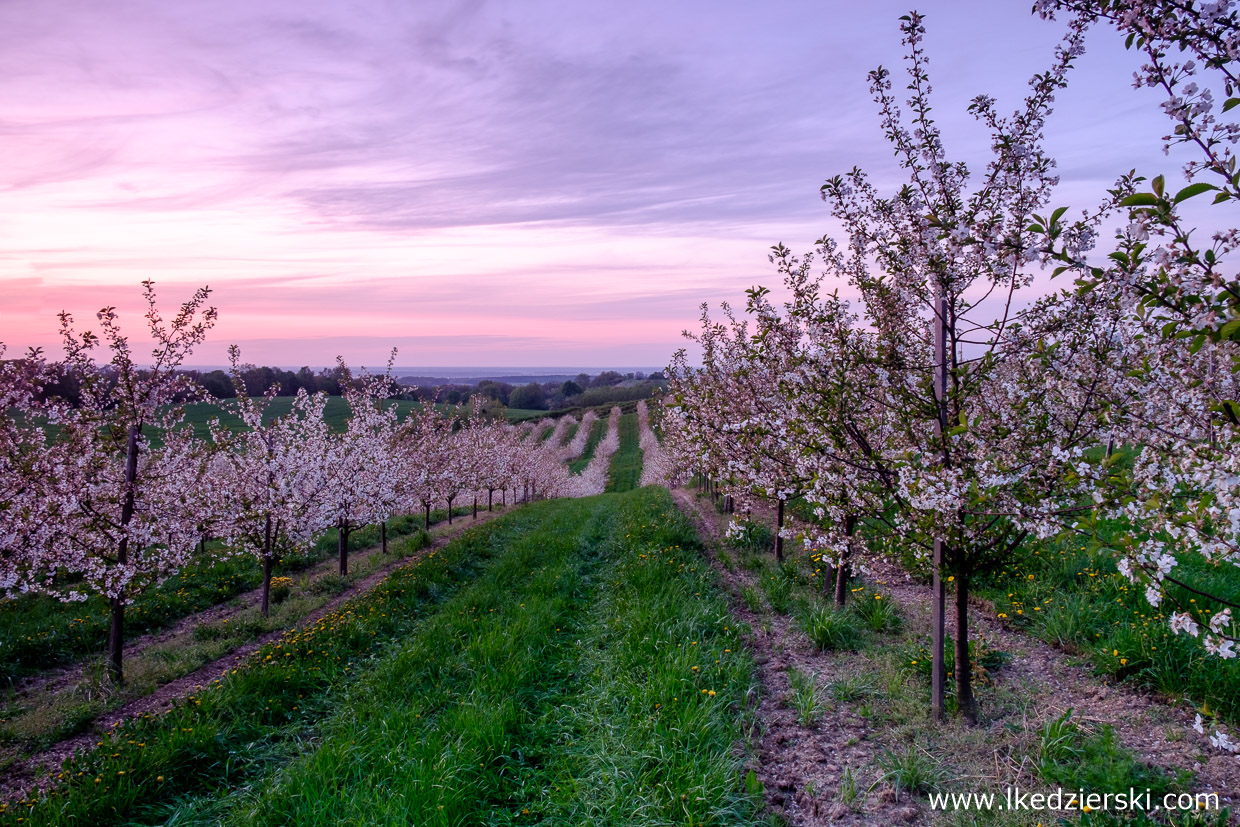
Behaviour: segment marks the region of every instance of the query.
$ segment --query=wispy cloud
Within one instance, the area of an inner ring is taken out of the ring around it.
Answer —
[[[209,282],[221,307],[218,349],[229,339],[250,342],[258,362],[284,352],[274,335],[344,348],[417,330],[407,346],[438,355],[409,361],[469,362],[498,347],[533,363],[575,361],[571,353],[615,354],[615,361],[661,363],[663,358],[626,358],[625,342],[644,353],[671,353],[702,300],[740,299],[743,288],[770,279],[766,248],[781,240],[802,248],[833,227],[816,193],[824,178],[859,164],[887,183],[900,177],[878,128],[864,77],[868,69],[901,61],[895,19],[907,9],[893,0],[861,7],[803,2],[570,4],[525,0],[331,3],[300,0],[121,0],[8,0],[0,9],[0,151],[17,160],[0,173],[0,290],[0,341],[54,345],[54,309],[89,315],[102,303],[136,310],[137,281],[154,276],[172,295]],[[1029,74],[1046,63],[1057,29],[1004,4],[944,4],[928,17],[941,123],[950,141],[979,163],[987,138],[963,113],[970,96],[987,90],[1015,103]],[[1126,92],[1126,55],[1115,43],[1088,54],[1047,135],[1063,156],[1067,191],[1080,207],[1104,180],[1157,154],[1158,118]]]

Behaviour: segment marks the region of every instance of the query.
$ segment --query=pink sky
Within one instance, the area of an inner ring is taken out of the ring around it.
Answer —
[[[904,4],[740,3],[443,3],[203,2],[13,0],[0,6],[0,143],[7,161],[0,189],[0,337],[12,355],[32,345],[57,353],[55,314],[64,308],[85,322],[103,305],[117,305],[138,332],[141,279],[152,278],[169,311],[199,285],[210,285],[221,320],[194,362],[222,365],[228,343],[239,342],[248,361],[280,364],[381,363],[395,344],[401,365],[662,365],[695,322],[701,301],[742,303],[744,288],[773,279],[766,251],[778,241],[803,250],[832,228],[817,192],[824,178],[860,164],[881,180],[898,180],[865,87],[868,69],[900,60],[897,21]],[[1110,31],[1098,31],[1047,132],[1065,180],[1060,203],[1088,207],[1117,174],[1130,168],[1174,172],[1158,148],[1164,127],[1152,94],[1130,90],[1132,61]],[[1060,28],[1031,17],[1023,2],[935,3],[925,8],[940,121],[956,153],[981,162],[987,136],[963,112],[971,96],[984,91],[1014,105],[1028,76],[1046,64]]]

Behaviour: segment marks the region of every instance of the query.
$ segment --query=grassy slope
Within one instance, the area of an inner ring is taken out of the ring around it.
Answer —
[[[640,449],[638,421],[635,412],[621,415],[619,426],[620,447],[613,456],[609,470],[609,478],[606,490],[610,492],[625,492],[637,487],[641,477],[642,465],[642,454]]]
[[[267,647],[229,677],[160,717],[133,723],[69,767],[54,795],[39,805],[7,808],[7,823],[49,823],[306,824],[752,823],[754,800],[743,791],[735,751],[754,668],[723,602],[697,556],[692,529],[661,488],[626,494],[539,503],[472,531],[430,558],[399,570],[375,591],[313,627]]]

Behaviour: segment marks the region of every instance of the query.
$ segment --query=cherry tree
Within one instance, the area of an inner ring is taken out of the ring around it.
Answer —
[[[1151,605],[1166,606],[1173,631],[1201,637],[1207,652],[1226,658],[1237,656],[1240,633],[1234,613],[1240,606],[1204,589],[1179,564],[1189,555],[1220,567],[1240,565],[1240,283],[1228,262],[1240,241],[1237,228],[1200,232],[1186,215],[1190,200],[1212,196],[1212,218],[1226,225],[1240,193],[1234,146],[1240,139],[1240,125],[1229,112],[1240,103],[1236,56],[1240,55],[1240,15],[1231,3],[1045,1],[1034,8],[1047,18],[1062,10],[1113,26],[1146,61],[1134,77],[1134,86],[1160,92],[1162,109],[1174,125],[1162,148],[1187,153],[1183,186],[1171,186],[1161,174],[1148,181],[1134,172],[1121,177],[1098,212],[1070,223],[1053,216],[1037,225],[1046,234],[1048,258],[1076,275],[1082,288],[1106,296],[1127,311],[1131,338],[1143,354],[1133,369],[1134,386],[1117,397],[1116,438],[1139,447],[1131,471],[1118,463],[1105,467],[1096,517],[1119,520],[1130,529],[1113,544],[1121,572],[1143,587]],[[1104,264],[1093,262],[1070,239],[1096,231],[1101,217],[1117,206],[1129,217]]]
[[[197,385],[177,370],[216,322],[216,310],[206,305],[209,289],[198,289],[170,321],[157,310],[154,284],[143,282],[147,326],[154,343],[148,366],[139,365],[114,307],[104,307],[97,315],[101,332],[76,331],[69,312],[59,314],[65,357],[62,367],[80,381],[80,403],[24,410],[29,417],[45,414],[58,431],[41,462],[42,477],[36,485],[57,515],[56,531],[40,535],[41,543],[26,545],[19,561],[10,562],[9,580],[15,576],[21,588],[46,592],[65,600],[83,599],[82,588],[102,595],[110,601],[111,617],[107,655],[109,676],[116,682],[123,681],[124,608],[141,592],[172,574],[189,560],[204,529],[203,503],[211,498],[215,481],[203,473],[206,454],[188,429],[176,429],[184,414],[181,403],[197,394]],[[96,364],[93,351],[103,344],[112,357],[106,367]],[[164,446],[156,448],[149,439],[158,433]]]
[[[573,437],[563,449],[561,453],[562,460],[567,463],[580,458],[584,452],[598,415],[595,410],[591,409],[584,413]]]
[[[239,363],[239,348],[230,348],[236,394],[235,409],[244,427],[238,430],[225,430],[215,421],[211,429],[214,441],[222,447],[227,483],[223,500],[228,518],[220,522],[220,537],[234,550],[255,554],[263,568],[261,611],[264,616],[269,614],[272,565],[279,549],[293,551],[307,546],[326,521],[324,496],[330,479],[327,463],[332,436],[323,416],[326,398],[324,394],[307,395],[303,387],[293,399],[289,413],[273,418],[266,415],[279,387],[272,386],[260,401],[249,396],[241,379],[242,367]]]
[[[710,463],[711,475],[720,477],[726,489],[725,509],[739,498],[747,503],[752,494],[774,501],[776,509],[775,558],[783,560],[786,504],[804,493],[807,482],[786,443],[789,430],[788,403],[776,380],[782,370],[780,360],[795,349],[795,341],[785,340],[790,331],[772,312],[756,313],[752,333],[748,320],[738,320],[727,303],[723,307],[725,322],[712,322],[704,306],[701,333],[692,337],[703,349],[703,367],[696,371],[687,367],[684,350],[678,351],[669,369],[671,395],[687,412],[680,422]],[[759,288],[751,291],[750,310],[770,309],[764,300],[766,290]]]
[[[57,417],[53,407],[58,404],[56,400],[46,401],[42,390],[52,373],[37,349],[22,360],[0,361],[0,410],[7,412],[0,417],[0,586],[9,597],[29,591],[53,586],[56,570],[42,565],[41,554],[53,545],[62,520],[59,512],[63,504],[47,484],[57,477],[57,463],[69,459],[62,452],[49,449],[47,433],[37,420]],[[0,343],[0,360],[6,349]]]
[[[387,519],[395,483],[396,463],[391,449],[398,424],[395,407],[380,404],[389,395],[391,380],[389,374],[373,375],[365,373],[355,379],[342,359],[337,359],[343,379],[342,389],[351,414],[344,432],[332,435],[326,454],[330,477],[325,493],[329,518],[338,530],[339,574],[348,574],[348,536],[354,528]]]
[[[607,485],[611,459],[619,447],[619,421],[621,414],[619,407],[614,407],[610,410],[604,437],[596,444],[594,453],[590,461],[583,470],[570,481],[571,496],[581,497],[604,493]],[[529,468],[539,468],[543,467],[537,462],[537,455],[531,454]],[[581,426],[585,427],[585,418]],[[526,481],[534,478],[530,476]]]
[[[1113,364],[1127,339],[1109,308],[1066,293],[1030,305],[1022,296],[1040,262],[1042,235],[1030,229],[1057,181],[1042,145],[1044,123],[1081,47],[1084,24],[1074,20],[1049,70],[1032,78],[1028,99],[1009,117],[1000,116],[991,97],[976,97],[969,110],[991,133],[992,158],[975,184],[967,164],[948,160],[931,111],[922,17],[915,13],[901,19],[908,69],[908,121],[892,90],[892,74],[881,67],[869,75],[884,132],[909,180],[897,193],[884,197],[859,168],[829,180],[821,192],[847,233],[846,249],[825,237],[818,245],[827,278],[848,282],[859,297],[855,311],[835,295],[821,296],[807,266],[781,246],[774,251],[792,299],[780,315],[760,289],[749,292],[755,332],[735,320],[717,326],[704,317],[703,369],[678,388],[689,448],[714,472],[775,481],[774,470],[787,463],[789,480],[806,479],[807,497],[835,525],[813,541],[839,547],[837,561],[847,554],[859,517],[869,530],[896,537],[933,572],[934,658],[932,702],[936,716],[944,714],[944,580],[955,589],[957,709],[967,719],[975,716],[968,645],[968,597],[971,578],[1009,563],[1027,537],[1060,531],[1085,494],[1077,460],[1109,424],[1111,397],[1083,366]]]
[[[645,400],[639,400],[636,407],[639,427],[639,444],[642,454],[642,471],[639,485],[671,485],[674,477],[673,469],[652,426],[650,410]]]

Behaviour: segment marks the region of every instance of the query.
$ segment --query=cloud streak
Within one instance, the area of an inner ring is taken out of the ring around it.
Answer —
[[[22,160],[0,173],[0,286],[10,298],[0,309],[0,338],[14,346],[54,344],[54,310],[91,314],[102,303],[136,310],[137,281],[154,276],[171,296],[208,282],[222,309],[219,336],[252,342],[258,362],[284,352],[268,332],[303,340],[304,331],[333,331],[319,342],[363,347],[338,328],[383,339],[413,328],[428,332],[409,346],[433,349],[439,362],[476,360],[486,346],[512,350],[530,363],[587,362],[572,353],[614,354],[617,362],[661,364],[664,358],[626,356],[625,343],[670,354],[703,300],[739,299],[744,288],[772,278],[765,252],[778,240],[802,248],[832,228],[817,192],[824,178],[860,164],[882,183],[900,178],[879,131],[864,77],[868,68],[899,64],[898,3],[828,7],[808,2],[587,5],[544,2],[292,2],[285,0],[130,0],[102,5],[81,0],[11,0],[0,8],[0,151]],[[949,143],[982,164],[987,138],[963,113],[969,97],[985,90],[1015,104],[1027,77],[1047,62],[1058,30],[1003,4],[965,3],[934,9],[928,20],[941,121]],[[1048,130],[1076,206],[1085,206],[1118,171],[1159,161],[1157,114],[1126,90],[1129,58],[1118,45],[1096,42]]]

